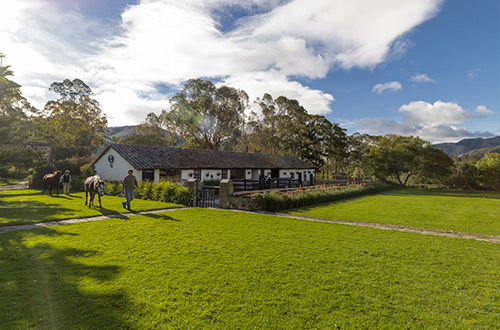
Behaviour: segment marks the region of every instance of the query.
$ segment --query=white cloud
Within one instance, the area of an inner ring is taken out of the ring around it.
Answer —
[[[434,82],[436,81],[425,74],[416,74],[410,78],[410,80],[419,83]]]
[[[434,142],[457,141],[464,138],[483,137],[490,137],[495,135],[493,133],[485,131],[470,131],[464,126],[468,121],[480,118],[475,113],[480,113],[482,117],[495,113],[484,106],[478,106],[474,112],[468,111],[457,104],[453,102],[447,102],[437,101],[432,104],[424,101],[415,101],[400,107],[399,111],[402,115],[402,121],[388,120],[380,118],[363,118],[355,122],[359,126],[364,133],[380,135],[387,134],[413,135],[421,137]]]
[[[377,94],[381,94],[386,91],[392,92],[397,91],[402,89],[402,87],[401,83],[396,81],[391,81],[393,82],[388,82],[383,84],[379,84],[375,85],[372,89],[373,92]]]
[[[223,81],[223,83],[236,88],[241,89],[254,96],[251,101],[255,100],[255,97],[262,97],[265,92],[276,98],[282,95],[290,99],[295,99],[300,100],[300,104],[306,108],[310,113],[319,114],[326,114],[330,112],[330,103],[335,100],[333,96],[324,92],[306,87],[295,81],[291,81],[284,75],[278,71],[274,70],[264,72],[259,72],[249,73],[235,77],[231,77]]]
[[[75,9],[57,7],[58,2],[47,0],[10,1],[9,14],[0,14],[0,51],[6,53],[25,95],[39,107],[52,96],[47,90],[51,82],[76,77],[85,80],[94,91],[112,125],[131,124],[141,121],[146,113],[157,107],[164,107],[170,95],[161,94],[154,86],[161,84],[175,87],[190,78],[199,77],[213,78],[247,91],[252,100],[266,92],[276,97],[282,94],[290,98],[296,98],[310,111],[316,113],[328,113],[334,96],[293,81],[295,76],[310,79],[324,78],[330,70],[341,68],[371,68],[406,48],[405,34],[438,13],[442,0],[415,0],[410,2],[397,0],[380,0],[375,2],[367,0],[276,0],[272,1],[256,0],[142,0],[124,10],[119,25],[89,19]],[[221,18],[233,18],[231,25],[222,26]],[[232,16],[245,11],[245,17]],[[396,90],[394,86],[385,90]]]
[[[399,108],[399,112],[402,113],[404,121],[413,125],[422,124],[429,125],[452,124],[463,124],[468,119],[470,119],[470,113],[454,102],[447,102],[437,101],[433,104],[422,101],[418,101],[416,102],[411,102],[407,105],[403,105]]]
[[[494,114],[494,112],[483,105],[480,105],[476,107],[475,113],[479,114],[481,116],[486,116]]]

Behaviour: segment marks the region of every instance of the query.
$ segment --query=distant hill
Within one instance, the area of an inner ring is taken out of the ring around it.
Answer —
[[[488,152],[499,152],[500,146],[500,136],[490,138],[484,138],[464,139],[458,142],[454,143],[442,143],[433,145],[433,147],[443,150],[447,155],[458,156],[466,154],[476,154],[481,156]]]
[[[135,125],[133,126],[126,126],[108,127],[109,132],[106,136],[105,139],[109,141],[111,141],[111,137],[116,137],[122,139],[127,137],[134,133],[136,133],[136,127]]]
[[[489,148],[485,148],[477,149],[462,154],[458,156],[460,157],[466,157],[477,156],[480,158],[481,158],[487,153],[500,153],[500,145],[498,146],[493,147]]]

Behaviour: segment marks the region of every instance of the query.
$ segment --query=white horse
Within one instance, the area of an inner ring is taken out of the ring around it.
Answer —
[[[90,199],[89,206],[90,209],[93,206],[94,202],[94,197],[97,192],[97,196],[98,194],[100,207],[102,210],[101,200],[101,196],[105,195],[104,194],[104,182],[100,176],[96,175],[95,176],[89,177],[85,180],[84,187],[85,185],[85,190],[86,200],[85,205],[87,205],[88,199]]]

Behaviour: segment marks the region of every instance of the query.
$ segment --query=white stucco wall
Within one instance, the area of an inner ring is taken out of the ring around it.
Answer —
[[[305,181],[304,176],[306,173],[307,175],[307,180],[311,179],[310,178],[310,173],[308,172],[311,172],[311,174],[314,174],[314,169],[305,169],[307,170],[301,169],[302,170],[296,169],[283,169],[279,171],[280,178],[290,178],[291,176],[290,172],[291,173],[295,173],[294,178],[296,179],[298,176],[297,172],[298,172],[302,173],[302,177]]]
[[[133,166],[122,157],[112,148],[110,148],[95,164],[95,169],[97,174],[102,178],[107,181],[120,181],[127,175],[127,171],[131,168],[134,170],[134,174],[140,182],[142,178],[142,171],[133,168]],[[108,160],[109,155],[113,155],[114,159],[113,163],[110,163]]]

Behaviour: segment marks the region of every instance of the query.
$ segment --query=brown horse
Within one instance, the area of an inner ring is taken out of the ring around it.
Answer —
[[[95,176],[89,177],[86,179],[84,184],[85,190],[86,200],[85,204],[86,206],[89,198],[89,208],[93,207],[95,193],[96,194],[97,193],[99,200],[99,204],[101,209],[102,209],[101,200],[101,196],[105,195],[104,194],[104,182],[100,176],[96,175]]]
[[[52,196],[52,189],[55,188],[58,196],[59,180],[59,179],[61,175],[61,171],[58,170],[53,173],[51,173],[44,175],[43,180],[43,187],[42,194],[44,193],[46,188],[48,188],[48,194]]]

